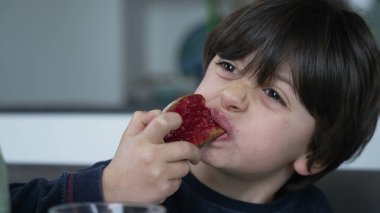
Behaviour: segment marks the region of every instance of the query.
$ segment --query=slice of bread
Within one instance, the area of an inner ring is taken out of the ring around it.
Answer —
[[[165,142],[182,141],[187,141],[192,143],[200,147],[206,143],[211,141],[218,137],[226,131],[213,119],[210,111],[205,105],[205,100],[203,96],[199,94],[194,94],[181,97],[177,99],[168,105],[163,111],[166,112],[176,112],[180,114],[183,121],[180,127],[176,130],[172,130],[169,134],[165,136],[164,140]]]

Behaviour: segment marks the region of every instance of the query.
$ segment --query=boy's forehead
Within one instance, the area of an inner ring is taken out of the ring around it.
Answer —
[[[293,86],[293,72],[292,74],[291,69],[289,63],[285,62],[281,64],[280,63],[275,72],[275,77],[276,77],[284,81],[290,85],[291,86]]]

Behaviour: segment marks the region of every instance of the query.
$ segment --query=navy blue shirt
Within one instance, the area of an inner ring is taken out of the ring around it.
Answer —
[[[167,213],[232,213],[255,212],[286,213],[304,212],[313,213],[328,213],[332,211],[326,198],[322,192],[315,187],[311,187],[298,191],[289,191],[281,193],[274,201],[268,204],[253,204],[233,199],[220,194],[210,189],[195,178],[191,173],[184,177],[179,190],[165,200],[163,204],[167,209]],[[75,173],[64,173],[57,180],[49,181],[42,179],[36,179],[26,183],[10,184],[12,208],[12,212],[47,212],[48,208],[62,203],[83,202],[97,202],[103,200],[101,181],[103,168],[110,162],[106,161],[100,162],[89,168]]]
[[[183,178],[183,182],[179,190],[165,201],[164,204],[170,213],[192,213],[196,212],[209,213],[241,213],[245,212],[254,213],[299,213],[330,213],[332,210],[324,194],[320,190],[313,186],[299,191],[289,191],[281,193],[274,201],[268,204],[256,204],[244,202],[227,197],[212,190],[196,179],[193,175],[190,174]]]

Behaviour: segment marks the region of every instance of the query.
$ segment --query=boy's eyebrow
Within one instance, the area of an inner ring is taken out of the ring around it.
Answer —
[[[292,88],[293,88],[293,84],[291,78],[290,80],[289,75],[287,75],[276,73],[273,77],[278,80],[282,81],[287,84]]]

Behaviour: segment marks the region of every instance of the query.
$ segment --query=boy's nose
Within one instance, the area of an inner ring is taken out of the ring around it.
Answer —
[[[243,82],[239,81],[223,89],[220,94],[221,101],[222,107],[229,111],[238,112],[246,110],[248,106],[248,98],[247,87],[245,86]]]

